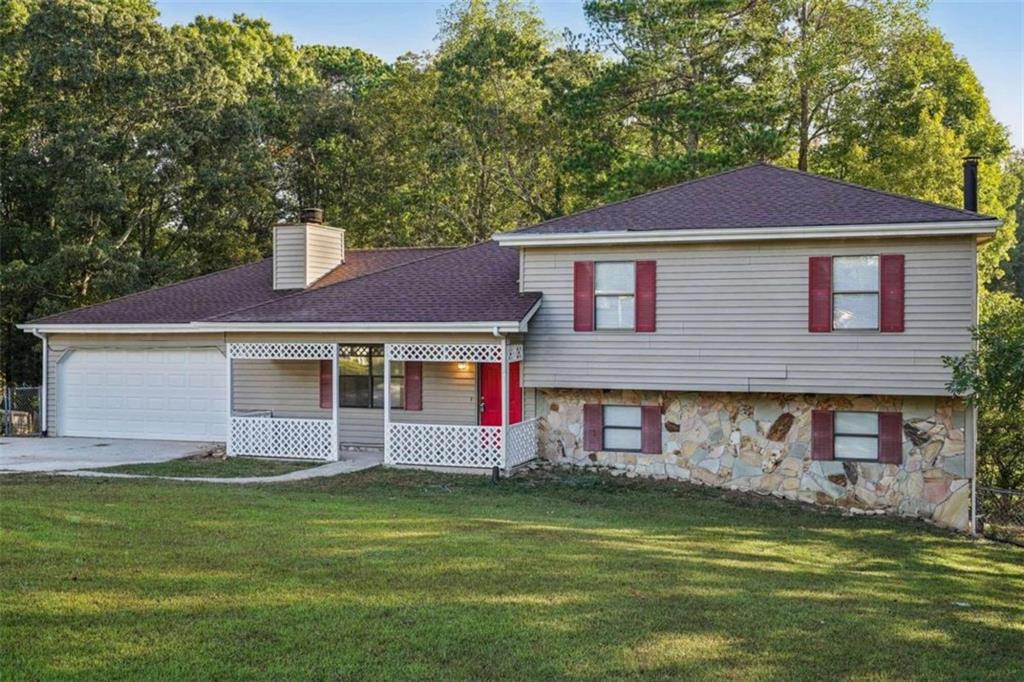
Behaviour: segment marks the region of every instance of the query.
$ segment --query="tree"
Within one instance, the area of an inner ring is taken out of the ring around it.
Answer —
[[[945,363],[953,370],[949,390],[964,397],[979,409],[978,454],[978,477],[983,484],[1005,488],[1024,488],[1024,301],[1007,293],[998,293],[987,297],[981,310],[981,322],[972,332],[978,348],[960,358],[945,358]]]
[[[593,46],[613,56],[589,90],[589,108],[598,111],[622,129],[605,155],[607,166],[590,172],[608,174],[608,197],[630,195],[751,161],[775,158],[785,150],[781,134],[782,104],[772,73],[777,67],[778,42],[771,3],[735,0],[660,0],[640,3],[629,0],[589,0],[584,8],[594,36]]]

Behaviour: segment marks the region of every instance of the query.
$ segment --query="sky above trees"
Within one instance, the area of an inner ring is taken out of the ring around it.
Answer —
[[[159,0],[155,3],[161,13],[160,19],[164,24],[190,23],[197,14],[207,14],[226,19],[237,13],[266,18],[277,33],[290,33],[298,44],[323,44],[357,47],[390,62],[407,51],[423,51],[437,48],[437,15],[448,4],[443,1],[418,0],[414,2],[395,1],[277,2],[246,0]],[[986,92],[995,118],[1010,129],[1012,145],[1024,149],[1024,0],[933,0],[927,12],[929,22],[939,28],[959,53],[968,59]],[[548,28],[559,33],[566,28],[577,33],[587,30],[582,0],[537,0],[536,5]]]

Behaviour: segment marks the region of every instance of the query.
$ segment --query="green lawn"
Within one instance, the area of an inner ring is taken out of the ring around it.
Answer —
[[[231,477],[274,476],[316,466],[323,465],[322,461],[304,461],[265,459],[245,457],[220,458],[214,457],[197,456],[156,463],[121,465],[99,469],[103,471],[121,473],[179,477]]]
[[[274,486],[234,487],[142,480],[0,477],[1,679],[584,679],[607,678],[697,679],[1020,680],[1024,675],[1024,549],[971,541],[898,520],[847,518],[705,490],[577,475],[490,483],[484,478],[377,470],[354,475]]]

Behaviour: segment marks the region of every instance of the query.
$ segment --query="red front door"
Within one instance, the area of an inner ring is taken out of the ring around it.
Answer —
[[[480,363],[480,424],[490,426],[500,426],[502,422],[501,417],[501,363]],[[509,363],[509,423],[514,424],[522,421],[522,393],[520,383],[520,362]]]

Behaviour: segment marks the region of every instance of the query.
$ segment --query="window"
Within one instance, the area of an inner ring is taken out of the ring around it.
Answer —
[[[633,329],[635,322],[635,264],[631,262],[597,262],[595,266],[594,285],[595,307],[595,320],[597,329]]]
[[[832,307],[833,319],[833,330],[879,329],[879,256],[833,257]]]
[[[641,407],[617,406],[603,406],[603,430],[602,437],[604,450],[621,451],[640,451],[642,447]]]
[[[836,411],[834,417],[834,455],[835,459],[877,460],[879,452],[879,421],[877,413],[852,412]]]
[[[340,407],[375,408],[382,408],[384,400],[384,369],[383,346],[342,346],[340,350],[339,364],[340,384]],[[399,409],[404,403],[404,363],[400,361],[392,361],[390,386],[392,406]]]

